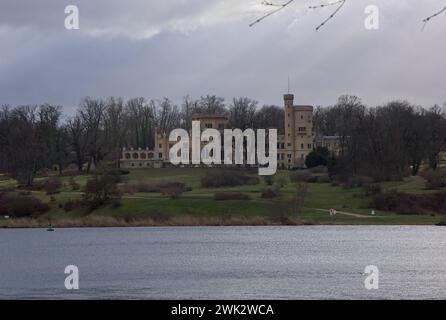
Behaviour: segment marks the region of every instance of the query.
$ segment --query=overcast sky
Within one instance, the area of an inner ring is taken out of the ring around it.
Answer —
[[[333,8],[309,10],[308,6],[328,2],[323,0],[298,0],[283,11],[250,28],[248,24],[272,8],[261,5],[262,0],[49,0],[0,0],[0,104],[32,104],[49,103],[65,105],[65,113],[71,113],[84,96],[105,97],[109,96],[159,98],[168,97],[178,104],[185,95],[196,97],[208,94],[216,94],[229,100],[233,97],[246,96],[257,100],[261,104],[282,104],[282,96],[287,90],[287,77],[291,79],[291,90],[299,104],[327,105],[334,104],[338,96],[345,93],[359,95],[368,105],[377,105],[392,99],[405,99],[428,107],[436,103],[443,104],[446,100],[445,68],[446,64],[446,14],[434,18],[422,32],[422,19],[446,7],[446,0],[348,0],[341,12],[317,33],[314,28],[332,13]],[[376,31],[365,30],[365,7],[370,4],[380,7],[380,29]],[[76,4],[80,11],[80,30],[65,30],[65,5]]]

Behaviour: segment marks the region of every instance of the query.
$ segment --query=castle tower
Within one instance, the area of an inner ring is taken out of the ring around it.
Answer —
[[[313,123],[313,106],[303,105],[294,106],[294,95],[290,94],[284,95],[285,129],[285,165],[289,168],[304,166],[306,157],[313,149],[314,144]]]
[[[294,165],[295,161],[294,158],[295,142],[293,138],[295,130],[294,115],[294,94],[284,94],[284,105],[285,121],[284,125],[285,139],[285,160],[286,166],[290,167]]]

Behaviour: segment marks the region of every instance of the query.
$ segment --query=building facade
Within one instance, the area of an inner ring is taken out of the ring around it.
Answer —
[[[331,151],[335,150],[338,143],[336,137],[324,137],[317,139],[314,131],[313,122],[313,107],[309,105],[294,105],[294,95],[287,93],[284,97],[284,134],[278,135],[277,146],[277,155],[278,167],[290,169],[305,166],[305,160],[308,155],[316,146],[319,141]],[[145,168],[149,167],[158,168],[169,165],[169,150],[176,142],[169,142],[169,134],[156,129],[154,150],[142,150],[124,149],[121,158],[121,168]],[[210,129],[215,129],[223,133],[224,129],[228,129],[228,117],[224,116],[215,116],[194,114],[191,121],[200,121],[201,130]]]

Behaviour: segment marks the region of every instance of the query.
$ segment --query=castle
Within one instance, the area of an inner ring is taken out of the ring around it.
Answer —
[[[307,105],[294,105],[294,95],[290,94],[284,94],[284,135],[278,135],[277,144],[277,163],[279,168],[290,169],[305,166],[305,160],[309,153],[317,146],[325,147],[332,152],[336,153],[339,147],[339,141],[338,137],[316,137],[313,125],[313,106]],[[169,151],[175,142],[169,142],[168,135],[165,133],[157,131],[155,137],[155,146],[153,150],[145,149],[123,149],[120,161],[122,168],[159,168],[170,165],[169,158]],[[193,114],[192,121],[200,121],[202,129],[216,129],[223,133],[224,129],[228,129],[228,117],[224,116],[206,115]]]

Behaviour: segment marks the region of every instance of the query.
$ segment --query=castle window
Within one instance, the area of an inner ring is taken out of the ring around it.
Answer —
[[[212,126],[213,128],[212,123],[206,123],[205,126],[207,128],[212,128]]]
[[[159,144],[159,149],[162,149],[162,144]]]
[[[300,132],[306,132],[306,127],[299,127],[298,130]]]
[[[301,149],[304,149],[304,144],[301,144]]]
[[[291,143],[287,143],[287,146],[290,147],[291,147]]]
[[[130,153],[126,153],[125,155],[125,159],[130,159],[131,158],[131,154]]]
[[[142,158],[140,159],[146,159],[147,157],[146,153],[141,153],[140,157]]]
[[[148,157],[149,159],[153,159],[154,155],[154,154],[150,152],[149,154],[148,152]]]
[[[310,144],[308,144],[308,149],[312,149],[312,145]]]
[[[163,154],[161,153],[159,153],[159,158],[162,159],[163,158]]]
[[[138,153],[133,153],[133,159],[138,159],[139,157]]]

